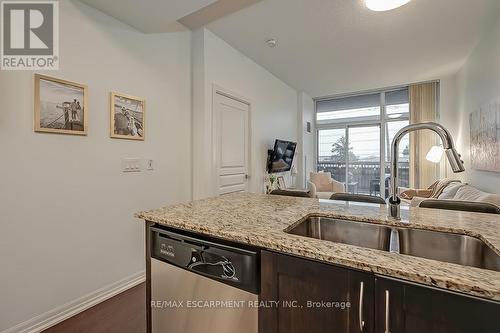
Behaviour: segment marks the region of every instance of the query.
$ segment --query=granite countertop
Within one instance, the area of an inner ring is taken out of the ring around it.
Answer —
[[[495,300],[500,301],[500,272],[482,269],[371,249],[289,234],[284,231],[310,215],[318,215],[374,223],[393,225],[459,233],[478,237],[500,254],[500,215],[418,208],[402,209],[402,221],[395,221],[387,218],[385,205],[369,204],[247,193],[236,193],[214,198],[205,199],[137,213],[135,217],[176,228],[186,230],[246,244],[334,264],[341,265],[388,276]]]

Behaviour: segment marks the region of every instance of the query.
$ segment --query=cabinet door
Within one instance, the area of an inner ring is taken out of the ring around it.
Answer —
[[[399,282],[391,280],[376,277],[375,282],[375,333],[404,333],[404,313],[403,306],[404,286]],[[423,331],[419,333],[427,333],[428,332]]]
[[[349,333],[370,333],[374,332],[375,325],[374,302],[374,276],[370,274],[358,272],[353,270],[349,270],[349,278],[350,288],[349,299],[351,304],[350,321],[350,326]]]
[[[384,317],[383,308],[385,291],[390,290],[390,304],[389,309],[390,323],[389,332],[394,333],[402,332],[407,333],[419,333],[423,332],[430,333],[487,333],[500,332],[500,304],[438,289],[390,280],[376,278],[377,332],[385,332]]]
[[[261,257],[262,261],[261,302],[279,302],[278,306],[260,308],[259,317],[260,333],[337,333],[360,332],[359,325],[358,306],[360,292],[359,286],[365,277],[360,273],[356,276],[356,280],[351,282],[351,270],[284,255],[263,251]],[[363,299],[362,318],[365,322],[365,328],[364,332],[368,332],[369,321],[373,322],[370,312],[373,288],[368,285],[374,281],[370,274],[363,284]],[[351,301],[351,294],[357,295],[352,297],[356,304]]]

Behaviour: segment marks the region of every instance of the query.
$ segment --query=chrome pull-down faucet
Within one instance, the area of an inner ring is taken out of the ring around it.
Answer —
[[[388,207],[388,217],[396,219],[400,219],[400,204],[401,200],[398,196],[398,174],[399,142],[404,135],[410,132],[425,129],[431,130],[438,134],[442,141],[443,146],[452,169],[454,173],[457,173],[465,171],[464,165],[460,155],[457,151],[452,137],[448,130],[438,123],[430,122],[422,122],[424,123],[411,124],[399,130],[392,141],[391,148],[391,192],[387,201]]]

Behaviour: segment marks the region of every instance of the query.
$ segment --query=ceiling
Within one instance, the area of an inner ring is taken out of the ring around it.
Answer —
[[[483,34],[494,22],[500,12],[500,0],[414,0],[402,7],[388,12],[373,12],[366,9],[361,0],[265,0],[208,24],[210,30],[293,87],[306,92],[314,97],[364,90],[435,79],[454,73],[460,68]],[[277,38],[278,46],[270,49],[264,42],[270,38]]]
[[[97,9],[131,26],[144,33],[161,33],[185,30],[185,27],[194,29],[214,20],[234,12],[261,0],[119,0],[80,0],[88,5]]]
[[[80,0],[83,2],[131,26],[144,33],[155,33],[176,31],[185,29],[177,20],[217,1],[215,0],[119,0]]]

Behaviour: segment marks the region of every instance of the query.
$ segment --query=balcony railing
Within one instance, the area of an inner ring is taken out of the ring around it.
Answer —
[[[380,181],[380,163],[376,162],[349,162],[348,176],[349,178],[347,191],[352,192],[366,194],[376,194],[380,195],[379,191]],[[330,172],[333,179],[341,182],[346,183],[346,163],[328,162],[318,162],[317,167],[318,171]],[[399,185],[403,187],[409,187],[409,162],[399,162]],[[386,165],[385,172],[386,198],[388,193],[387,189],[390,177],[390,170],[389,165]]]

